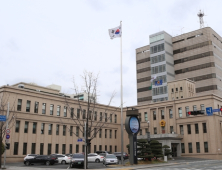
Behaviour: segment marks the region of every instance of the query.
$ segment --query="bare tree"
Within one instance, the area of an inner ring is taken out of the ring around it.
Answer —
[[[71,103],[70,99],[65,96],[65,104],[67,108],[68,112],[70,112],[71,117],[70,118],[75,126],[79,127],[79,131],[85,134],[85,138],[83,141],[87,143],[86,147],[85,145],[85,156],[86,168],[88,164],[87,158],[87,154],[89,151],[90,144],[92,139],[93,140],[96,136],[96,135],[103,127],[107,127],[108,126],[107,121],[113,122],[113,115],[115,116],[115,112],[120,108],[114,108],[110,109],[110,105],[114,96],[115,96],[115,92],[113,92],[107,105],[101,105],[97,103],[97,87],[98,75],[95,76],[92,72],[90,72],[84,71],[84,73],[81,77],[84,83],[80,91],[73,78],[74,89],[73,89],[75,93],[76,99],[78,103],[78,108],[76,112],[74,113],[72,106],[71,108]],[[82,101],[80,95],[84,93],[87,97],[87,101]],[[78,134],[70,129],[66,126],[70,132],[74,134],[75,136],[79,137],[79,134]],[[62,119],[59,120],[62,122]],[[98,116],[98,112],[99,110],[99,114]],[[90,134],[93,133],[93,135]]]
[[[9,101],[11,101],[9,109],[9,115],[7,120],[8,122],[8,129],[11,129],[15,124],[16,117],[15,106],[15,99],[12,98],[8,92],[1,91],[0,94],[0,115],[4,115],[7,119],[7,112]],[[2,155],[4,152],[4,151],[6,152],[5,148],[3,146],[5,145],[2,143],[6,142],[4,141],[6,134],[6,122],[2,121],[0,121],[0,140],[1,144],[0,151],[0,157],[2,157]],[[0,159],[0,168],[2,164],[1,160]]]

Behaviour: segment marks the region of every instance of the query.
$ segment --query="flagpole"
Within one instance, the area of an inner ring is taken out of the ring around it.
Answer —
[[[123,166],[123,95],[122,80],[122,21],[120,21],[121,34],[120,41],[120,57],[121,73],[121,163]]]

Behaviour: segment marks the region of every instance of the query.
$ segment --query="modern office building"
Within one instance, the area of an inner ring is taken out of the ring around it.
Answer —
[[[168,91],[166,91],[167,82],[186,78],[195,82],[196,86],[196,95],[209,94],[213,93],[218,95],[222,95],[222,81],[221,83],[222,75],[222,37],[216,33],[211,27],[207,27],[173,37],[163,31],[150,35],[150,44],[146,46],[136,49],[137,77],[137,101],[138,105],[154,102],[168,100]],[[153,80],[152,87],[150,79],[157,77]]]

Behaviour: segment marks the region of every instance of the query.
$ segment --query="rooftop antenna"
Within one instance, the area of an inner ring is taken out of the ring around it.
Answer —
[[[200,11],[197,15],[199,18],[200,25],[200,29],[203,28],[204,28],[204,21],[203,20],[204,12],[201,12],[201,9]]]

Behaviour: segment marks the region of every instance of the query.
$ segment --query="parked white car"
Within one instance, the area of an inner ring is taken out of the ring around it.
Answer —
[[[89,153],[87,157],[88,157],[88,161],[91,162],[97,162],[98,163],[103,161],[104,157],[105,156],[99,155],[96,153]]]
[[[58,163],[64,164],[69,163],[70,163],[72,158],[68,156],[62,155],[56,155],[56,156],[58,159]]]
[[[24,160],[28,158],[28,159],[33,158],[37,156],[37,154],[27,154],[24,158]]]

